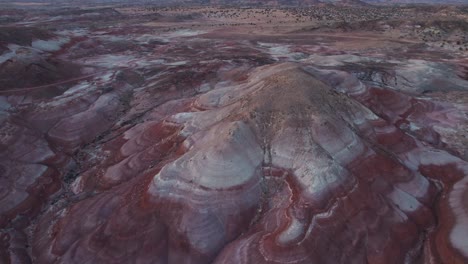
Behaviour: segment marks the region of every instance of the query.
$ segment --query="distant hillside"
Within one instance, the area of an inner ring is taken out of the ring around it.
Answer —
[[[468,0],[362,0],[369,3],[388,4],[414,4],[419,3],[438,4],[446,4],[451,3],[464,4],[468,4]]]
[[[468,0],[82,0],[78,1],[74,0],[15,0],[14,2],[33,2],[56,3],[143,3],[167,5],[167,4],[208,5],[210,4],[215,5],[258,5],[279,6],[283,5],[294,6],[304,6],[318,4],[331,3],[335,4],[356,5],[379,4],[414,4],[418,3],[439,4],[447,4],[451,3],[462,4],[468,4]],[[13,2],[10,0],[0,0],[0,2],[6,3]]]

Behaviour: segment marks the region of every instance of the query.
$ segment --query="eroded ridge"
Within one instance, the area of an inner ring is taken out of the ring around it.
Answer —
[[[255,69],[246,80],[235,85],[218,88],[183,102],[176,112],[160,120],[145,122],[133,128],[108,144],[113,150],[106,170],[83,175],[75,184],[75,193],[103,188],[107,190],[62,209],[50,210],[40,220],[35,230],[33,254],[38,262],[112,262],[145,261],[165,263],[366,263],[439,262],[448,258],[454,263],[462,263],[466,258],[466,248],[462,236],[466,231],[466,212],[463,202],[466,189],[467,161],[426,142],[425,137],[408,133],[387,116],[400,112],[399,100],[374,96],[371,104],[366,98],[373,88],[367,86],[358,93],[349,85],[346,92],[326,84],[297,64],[281,63]],[[430,116],[438,107],[425,107],[428,113],[411,116],[416,120]],[[153,167],[150,163],[155,160],[162,160]],[[376,106],[384,106],[379,113]]]

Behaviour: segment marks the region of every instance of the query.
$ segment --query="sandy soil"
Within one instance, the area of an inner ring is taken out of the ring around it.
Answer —
[[[257,8],[118,6],[70,6],[7,8],[0,10],[0,263],[246,263],[444,263],[466,263],[467,212],[466,203],[468,172],[468,92],[467,10],[450,7],[351,7],[322,5],[308,8]]]

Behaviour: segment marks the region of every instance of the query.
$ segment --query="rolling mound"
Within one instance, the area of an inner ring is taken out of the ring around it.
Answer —
[[[48,211],[37,224],[32,254],[39,263],[88,261],[93,262],[121,262],[155,260],[164,263],[312,263],[392,263],[425,261],[429,258],[444,258],[464,248],[460,237],[467,214],[460,209],[466,188],[462,178],[468,169],[467,162],[447,152],[425,144],[422,138],[410,136],[393,124],[390,117],[402,109],[398,95],[364,88],[358,83],[345,82],[333,88],[297,64],[283,63],[254,69],[246,80],[236,85],[213,90],[183,103],[176,111],[162,119],[140,124],[102,146],[108,156],[90,173],[84,173],[73,185],[75,194],[88,193],[93,190],[108,190],[82,200],[78,199],[65,208]],[[421,118],[439,110],[429,106],[418,110]],[[56,129],[49,132],[50,137],[65,139],[66,133]],[[438,220],[436,210],[444,210],[449,217]],[[413,253],[428,250],[425,256]],[[441,192],[445,193],[445,199],[438,198]],[[437,224],[444,228],[433,231]],[[344,82],[335,76],[334,82]],[[374,101],[366,101],[371,94]]]

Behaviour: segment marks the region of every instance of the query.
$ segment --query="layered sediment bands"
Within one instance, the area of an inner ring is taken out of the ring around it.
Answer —
[[[59,187],[56,181],[58,174],[56,170],[50,165],[52,160],[57,158],[55,154],[49,147],[46,141],[40,134],[17,123],[13,120],[2,122],[0,130],[0,146],[2,146],[0,153],[1,190],[0,201],[0,224],[2,227],[19,214],[32,216],[36,213],[40,205],[46,198],[45,193],[56,191]]]
[[[60,146],[73,150],[77,147],[93,140],[97,136],[110,129],[116,120],[117,114],[121,105],[118,95],[114,93],[107,93],[102,95],[85,111],[80,112],[74,115],[63,118],[59,121],[48,131],[48,135],[52,142]]]
[[[110,262],[119,263],[123,262],[162,263],[167,262],[167,253],[168,249],[167,230],[153,209],[141,202],[141,195],[145,188],[143,184],[145,180],[141,178],[142,182],[133,186],[126,185],[79,202],[65,209],[46,214],[39,223],[33,253],[38,263],[65,263],[86,261],[94,263]]]
[[[157,206],[169,229],[170,239],[169,262],[174,263],[185,263],[195,260],[201,263],[211,260],[224,245],[237,237],[241,232],[245,231],[257,208],[261,193],[260,189],[262,154],[260,146],[256,141],[254,134],[246,124],[241,122],[233,122],[225,125],[216,126],[207,131],[200,134],[194,134],[190,139],[195,141],[194,145],[186,146],[189,150],[178,159],[166,165],[154,178],[148,190],[149,199]],[[182,242],[185,248],[174,246]]]
[[[56,154],[50,147],[42,134],[26,126],[23,120],[9,118],[0,121],[0,228],[2,228],[0,232],[0,262],[5,263],[28,263],[29,259],[27,251],[28,238],[23,231],[29,224],[29,219],[33,219],[39,214],[44,203],[46,203],[50,194],[58,191],[61,186],[60,181],[61,173],[55,166],[63,162],[63,156]]]
[[[462,105],[434,97],[420,96],[368,86],[345,72],[315,71],[313,75],[297,64],[281,63],[255,68],[246,79],[233,85],[222,86],[197,96],[160,105],[147,114],[147,119],[100,145],[94,166],[90,166],[72,183],[72,191],[77,195],[66,204],[49,208],[39,220],[34,230],[32,255],[37,263],[103,262],[120,263],[412,263],[463,263],[467,260],[466,243],[466,201],[468,166],[461,153],[460,143],[449,144],[448,134],[439,133],[436,127],[452,127],[454,131],[464,125]],[[111,101],[112,95],[97,97],[83,109],[92,109],[101,100]],[[69,142],[75,142],[75,136],[71,135]]]
[[[432,210],[437,215],[438,223],[435,230],[429,232],[429,239],[425,246],[423,258],[424,262],[461,263],[466,262],[466,241],[459,237],[466,233],[465,222],[466,216],[466,205],[462,205],[460,198],[466,191],[465,179],[468,172],[466,158],[466,137],[456,133],[460,130],[465,131],[468,124],[466,117],[466,93],[452,92],[443,94],[437,93],[428,95],[412,96],[387,89],[374,87],[368,87],[352,80],[352,76],[341,73],[334,73],[333,76],[341,76],[341,83],[354,83],[355,85],[338,85],[339,89],[361,102],[378,115],[394,126],[388,126],[383,123],[374,125],[374,132],[380,131],[386,133],[366,134],[366,138],[377,143],[379,147],[398,158],[406,167],[421,174],[428,179],[438,183],[440,193]],[[323,77],[329,82],[329,72],[324,72]],[[335,84],[340,82],[334,79]]]
[[[0,20],[5,26],[0,29],[0,263],[203,263],[382,263],[451,264],[468,263],[467,226],[468,127],[467,64],[462,32],[449,26],[465,15],[458,7],[433,12],[407,7],[358,9],[324,6],[307,9],[216,8],[147,7],[83,8],[32,7],[28,5],[21,13],[9,8]],[[342,14],[349,23],[377,16],[368,32],[340,32]],[[448,16],[456,19],[444,26],[427,23],[428,14],[435,20]]]
[[[66,188],[64,182],[70,181],[68,175],[75,162],[72,156],[77,149],[84,146],[112,127],[125,106],[121,100],[127,93],[124,87],[119,87],[117,82],[114,89],[101,90],[103,85],[112,80],[112,76],[102,75],[91,84],[87,81],[82,81],[59,96],[55,96],[52,100],[38,99],[33,95],[21,95],[15,92],[1,97],[0,142],[0,178],[1,184],[0,207],[0,221],[1,235],[3,240],[0,249],[0,262],[17,261],[21,263],[29,259],[28,254],[30,239],[25,230],[47,205],[55,204]],[[55,193],[56,197],[51,198]]]

